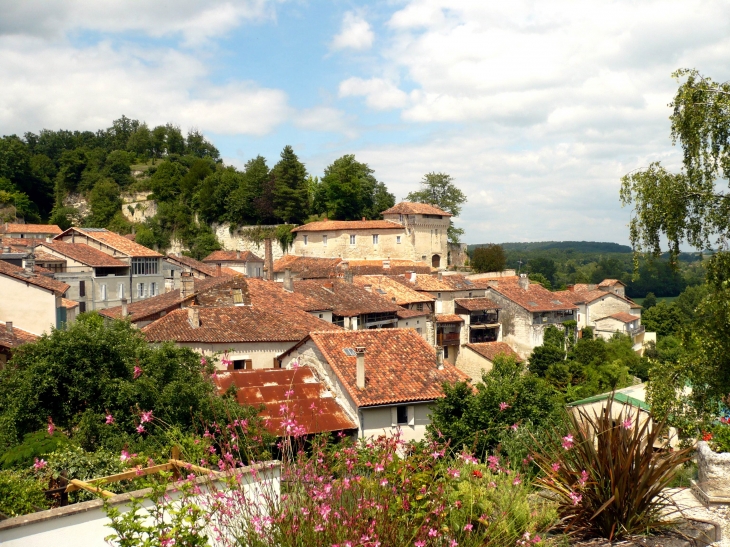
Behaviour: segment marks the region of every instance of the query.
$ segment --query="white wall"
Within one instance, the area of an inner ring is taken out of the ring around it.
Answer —
[[[107,526],[110,521],[107,517],[101,500],[93,500],[10,519],[0,522],[0,544],[4,547],[108,547],[108,543],[103,539],[114,532]],[[256,504],[261,508],[265,507],[264,495],[269,494],[278,497],[280,493],[280,462],[271,462],[258,465],[255,478],[249,468],[240,468],[242,485],[252,504]],[[123,512],[129,511],[128,501],[132,497],[141,497],[145,491],[138,491],[111,497],[109,503]],[[211,483],[207,477],[200,477],[198,481],[202,488]],[[174,499],[178,499],[181,495],[170,486],[168,493]],[[224,488],[226,484],[219,480],[212,482],[213,488]],[[150,507],[152,502],[147,502],[144,507]]]
[[[395,435],[400,429],[401,437],[404,441],[419,441],[425,438],[427,426],[431,423],[430,416],[430,404],[413,404],[408,406],[412,406],[414,415],[414,423],[411,425],[394,425],[395,421],[393,417],[394,407],[389,406],[374,408],[369,408],[365,407],[361,409],[362,423],[360,424],[361,430],[361,436],[365,438],[376,437],[382,435]]]
[[[0,321],[5,322],[9,321],[13,322],[14,326],[39,336],[45,332],[50,332],[51,328],[56,326],[56,309],[60,304],[59,300],[53,292],[22,281],[0,275]]]
[[[207,356],[228,351],[228,359],[232,360],[237,360],[250,359],[254,369],[265,369],[274,367],[274,358],[294,346],[296,342],[262,342],[207,344],[192,342],[180,342],[175,344],[179,346],[190,348],[197,352]]]

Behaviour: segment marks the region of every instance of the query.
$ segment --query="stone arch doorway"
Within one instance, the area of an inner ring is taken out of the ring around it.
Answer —
[[[441,257],[437,254],[432,256],[432,267],[435,268],[440,268],[441,266]]]

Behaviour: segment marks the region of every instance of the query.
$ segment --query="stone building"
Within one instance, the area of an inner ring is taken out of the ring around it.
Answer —
[[[26,224],[6,223],[0,226],[0,236],[13,239],[40,240],[55,237],[63,232],[57,225],[33,224]]]
[[[213,252],[202,260],[203,263],[217,267],[222,267],[229,268],[250,277],[262,277],[264,268],[264,259],[260,258],[249,251],[227,251],[219,250]]]
[[[292,230],[295,234],[293,246],[293,254],[298,256],[351,259],[356,260],[411,260],[427,264],[435,268],[445,268],[447,264],[448,249],[447,232],[451,215],[431,205],[416,203],[403,202],[383,212],[383,220],[339,221],[325,220],[306,224]]]
[[[518,362],[523,362],[522,358],[505,342],[486,342],[482,343],[466,344],[460,353],[460,357],[456,366],[460,370],[471,377],[473,383],[482,382],[482,373],[489,373],[493,368],[494,360],[499,356],[512,357]]]

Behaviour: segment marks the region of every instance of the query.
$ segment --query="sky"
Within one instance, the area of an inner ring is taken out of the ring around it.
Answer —
[[[260,153],[273,165],[285,145],[291,144],[311,174],[321,176],[325,166],[346,153],[369,165],[399,200],[418,187],[425,172],[448,172],[469,199],[456,223],[465,230],[464,243],[561,240],[627,241],[630,210],[619,205],[620,177],[657,160],[676,170],[681,166],[681,153],[670,141],[669,105],[678,84],[670,75],[679,68],[694,68],[717,81],[730,80],[730,3],[725,0],[509,0],[391,0],[364,2],[337,0],[156,0],[0,0],[0,135],[52,129],[97,130],[123,115],[155,125],[170,122],[202,131],[218,147],[225,162],[240,167]]]

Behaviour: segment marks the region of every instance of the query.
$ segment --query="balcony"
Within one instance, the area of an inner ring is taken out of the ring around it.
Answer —
[[[446,332],[442,331],[438,331],[437,336],[437,345],[441,346],[446,345],[460,345],[460,331],[450,331]]]
[[[645,326],[643,325],[638,325],[637,327],[633,328],[627,328],[626,331],[629,336],[634,337],[645,332]]]
[[[497,313],[474,313],[470,315],[470,325],[487,325],[498,324],[499,322]]]
[[[561,324],[567,321],[570,321],[575,319],[574,315],[572,314],[557,312],[548,313],[542,314],[537,313],[533,314],[533,325],[537,325],[544,324],[542,325],[555,324]]]
[[[470,329],[469,338],[469,343],[476,343],[493,342],[498,340],[499,327],[495,328],[484,328]]]

